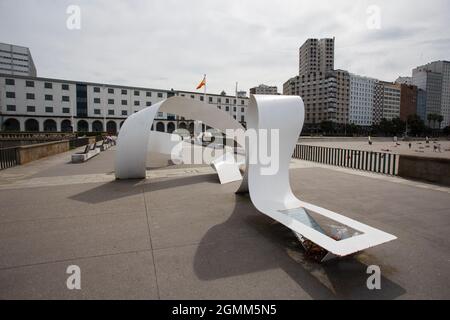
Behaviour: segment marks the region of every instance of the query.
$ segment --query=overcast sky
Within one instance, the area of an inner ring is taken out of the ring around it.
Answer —
[[[0,0],[0,41],[30,47],[39,76],[167,89],[194,90],[205,72],[208,77],[208,92],[217,93],[224,89],[228,94],[234,94],[235,82],[239,81],[239,89],[246,90],[261,83],[278,86],[281,92],[284,81],[298,73],[298,48],[307,38],[336,37],[335,68],[392,82],[400,75],[410,75],[413,67],[435,60],[450,60],[450,1],[446,0],[370,0],[332,0],[328,1],[274,0],[207,0],[203,1],[191,0],[129,0],[125,1],[105,0],[67,1],[57,0]],[[65,26],[69,16],[66,12],[68,5],[78,5],[81,10],[81,30],[70,30]],[[367,14],[370,5],[377,5],[381,11],[380,29],[367,28],[367,21],[374,13]]]

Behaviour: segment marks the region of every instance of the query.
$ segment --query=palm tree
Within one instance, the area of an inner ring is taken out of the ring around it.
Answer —
[[[439,130],[441,127],[441,123],[442,123],[444,119],[442,115],[437,115],[436,120],[439,124]]]
[[[427,118],[429,126],[432,127],[431,124],[431,122],[434,122],[435,114],[431,113],[427,115]]]

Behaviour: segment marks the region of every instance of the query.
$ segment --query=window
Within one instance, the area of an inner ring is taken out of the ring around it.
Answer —
[[[53,113],[53,107],[45,107],[45,112],[48,113]]]
[[[127,116],[127,110],[122,110],[122,113],[121,111],[122,116]]]
[[[163,97],[163,93],[158,93],[157,97],[158,95],[158,98],[162,98]]]
[[[65,107],[63,108],[62,109],[62,113],[66,114],[70,113],[70,108]]]
[[[212,103],[213,102],[213,98],[211,97],[209,97],[209,102]]]
[[[108,93],[110,94],[114,94],[114,89],[112,88],[108,88]]]
[[[122,96],[123,95],[127,95],[127,90],[123,89],[121,91]]]
[[[44,84],[44,88],[47,89],[52,89],[53,88],[52,83],[46,82]]]
[[[230,99],[226,98],[226,104],[229,104],[229,100]]]
[[[30,100],[34,100],[35,98],[35,94],[33,93],[27,93],[26,95],[26,99]]]
[[[217,98],[217,102],[220,103],[221,103],[221,98]]]
[[[245,120],[244,116],[241,116],[241,122],[245,122]]]
[[[236,112],[236,107],[233,107],[233,111]]]
[[[94,109],[94,114],[96,115],[100,115],[101,114],[101,110],[99,109]]]
[[[70,97],[68,96],[62,96],[62,101],[65,102],[69,102],[70,101]]]
[[[244,105],[245,102],[243,101],[245,100],[241,100],[241,105]]]
[[[27,106],[27,112],[35,112],[36,110],[35,106]]]
[[[134,96],[139,96],[140,94],[141,93],[137,90],[134,91]]]
[[[195,99],[195,96],[194,95],[190,95],[191,99]]]
[[[100,87],[94,87],[93,91],[97,93],[101,92],[100,91]]]
[[[229,107],[227,105],[226,107],[226,111],[229,111]]]
[[[241,109],[242,114],[244,112],[246,112],[244,110],[246,109],[242,108]]]
[[[127,100],[121,100],[121,105],[127,105]]]
[[[108,104],[110,104],[110,105],[114,104],[114,99],[108,99]]]
[[[94,98],[94,103],[96,104],[100,104],[101,103],[101,99],[99,98]]]
[[[45,100],[48,101],[53,101],[53,96],[51,95],[45,95]]]
[[[34,81],[26,81],[26,87],[34,87]]]
[[[69,90],[69,85],[67,84],[62,84],[62,90],[67,90],[65,91]]]
[[[14,105],[7,105],[7,111],[16,111],[16,106]]]
[[[114,115],[115,114],[114,110],[110,109],[108,111],[108,115]]]
[[[204,96],[200,96],[200,101],[204,101]]]
[[[15,85],[15,80],[13,79],[5,79],[5,84],[8,85]]]
[[[146,102],[146,106],[151,106],[152,104],[152,102],[148,101]]]
[[[152,95],[153,94],[149,91],[147,91],[146,94],[147,97],[151,97]]]
[[[134,101],[134,105],[137,106],[141,105],[140,104],[140,101]]]
[[[15,92],[6,92],[6,98],[15,98]]]

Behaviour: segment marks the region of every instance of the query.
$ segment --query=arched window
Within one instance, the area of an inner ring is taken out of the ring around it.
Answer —
[[[92,131],[95,132],[102,132],[103,130],[103,123],[100,121],[97,120],[92,123]]]
[[[163,122],[158,122],[156,125],[156,131],[161,132],[165,132],[165,126]]]
[[[173,122],[169,122],[167,126],[167,132],[169,133],[173,133],[175,130],[175,124]]]
[[[88,122],[84,120],[80,120],[79,122],[78,120],[77,127],[77,131],[82,132],[88,132],[89,130]]]
[[[107,132],[110,134],[115,135],[117,132],[117,125],[115,121],[108,121],[107,124]]]
[[[25,131],[30,131],[35,132],[39,131],[39,124],[37,120],[33,119],[27,119],[25,123]]]
[[[3,130],[6,131],[13,131],[17,132],[20,131],[20,122],[16,119],[12,118],[8,118],[3,124]]]
[[[66,119],[61,122],[61,131],[64,132],[71,132],[72,130],[72,128],[71,121]]]
[[[57,131],[57,125],[55,121],[51,119],[46,119],[44,123],[44,131],[49,132],[53,132]]]

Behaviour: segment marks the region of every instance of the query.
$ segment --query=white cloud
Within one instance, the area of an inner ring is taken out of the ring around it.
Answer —
[[[209,1],[141,0],[125,1],[97,0],[93,1],[3,0],[0,4],[0,41],[31,47],[40,76],[164,88],[192,90],[204,73],[208,73],[208,91],[217,93],[223,89],[233,94],[235,82],[239,81],[239,88],[246,90],[261,82],[282,87],[283,82],[298,72],[298,47],[309,37],[336,37],[336,67],[360,74],[393,81],[398,75],[409,75],[413,67],[437,59],[448,59],[450,41],[448,36],[450,4],[447,0],[411,1],[405,0],[387,1],[348,0],[322,1],[274,0],[239,1],[235,0]],[[82,13],[81,31],[66,29],[66,7],[71,4],[80,5]],[[367,15],[366,10],[369,5],[378,5],[381,10],[381,30],[369,30],[366,26]]]

